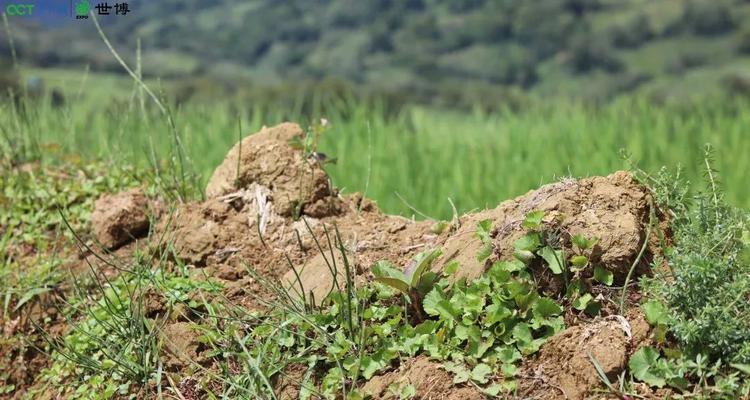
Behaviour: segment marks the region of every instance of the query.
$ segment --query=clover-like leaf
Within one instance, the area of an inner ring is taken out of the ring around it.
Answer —
[[[586,293],[574,300],[572,304],[573,307],[578,310],[581,311],[585,310],[589,304],[593,299],[593,297],[590,293]]]
[[[613,283],[613,273],[609,270],[602,266],[597,266],[594,270],[594,279],[599,282],[610,287]]]
[[[472,370],[470,376],[473,381],[483,384],[488,382],[488,376],[493,372],[491,367],[484,363],[480,363],[475,366]]]
[[[648,346],[640,348],[630,359],[628,365],[631,373],[636,379],[646,383],[651,386],[659,387],[663,387],[666,383],[665,379],[657,374],[658,368],[657,364],[659,357],[658,351]]]
[[[459,267],[459,262],[454,260],[444,266],[443,271],[444,275],[451,275],[455,273]]]
[[[466,382],[470,379],[471,375],[470,371],[466,368],[465,364],[452,362],[447,362],[443,364],[443,365],[446,370],[454,374],[453,382],[457,384]]]
[[[497,353],[498,361],[508,364],[512,364],[522,359],[522,355],[515,347],[511,346],[505,346],[500,349]]]
[[[485,312],[485,323],[488,327],[498,322],[501,322],[508,318],[512,316],[512,311],[503,305],[497,303],[493,303],[486,307]]]
[[[484,242],[489,241],[491,237],[489,237],[491,229],[492,223],[492,219],[486,219],[481,221],[477,224],[476,233],[477,237]]]
[[[588,239],[581,235],[577,234],[572,237],[572,242],[578,249],[582,250],[586,250],[592,248],[599,241],[596,238]]]
[[[642,309],[648,322],[653,325],[665,325],[669,323],[669,313],[662,303],[654,300],[649,300],[649,301],[641,305],[641,309]]]
[[[521,225],[524,229],[538,229],[541,225],[543,217],[545,216],[545,211],[538,210],[528,213],[525,218]]]
[[[533,339],[532,333],[530,328],[528,324],[524,323],[519,323],[514,326],[512,331],[512,335],[516,340],[520,348],[520,344],[525,344],[530,343]]]
[[[541,243],[541,238],[538,232],[530,232],[521,237],[514,242],[514,248],[517,250],[522,250],[533,251],[537,250]]]
[[[483,243],[477,255],[477,260],[481,262],[484,262],[492,253],[493,248],[492,247],[492,243],[488,241]]]
[[[589,260],[586,256],[579,255],[578,255],[571,257],[570,262],[575,268],[575,269],[580,270],[584,269],[588,264]]]
[[[423,308],[428,315],[439,316],[443,319],[448,320],[455,320],[459,314],[447,299],[446,300],[438,288],[433,288],[425,297],[423,301]]]
[[[532,308],[535,316],[542,318],[547,318],[551,316],[558,315],[564,310],[556,303],[551,299],[544,297],[539,297],[534,303]]]

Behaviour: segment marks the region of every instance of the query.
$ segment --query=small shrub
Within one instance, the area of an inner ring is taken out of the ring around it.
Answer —
[[[667,203],[673,217],[674,246],[665,249],[665,256],[670,271],[661,273],[646,282],[645,291],[663,302],[669,312],[666,324],[683,351],[692,359],[701,354],[709,357],[711,361],[720,360],[733,363],[750,363],[750,245],[750,213],[728,206],[724,201],[716,173],[711,167],[709,149],[706,156],[706,174],[707,190],[695,196],[688,196],[682,191],[673,191],[675,178],[664,172],[655,179],[657,198]],[[686,182],[678,180],[677,186],[687,186]],[[657,263],[654,270],[660,270]]]

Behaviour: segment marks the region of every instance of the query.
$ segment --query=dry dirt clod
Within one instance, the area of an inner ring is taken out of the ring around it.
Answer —
[[[622,321],[614,318],[606,318],[587,324],[570,327],[552,337],[542,348],[537,356],[525,360],[521,370],[520,391],[525,398],[582,400],[595,388],[601,386],[601,382],[589,355],[595,359],[611,381],[615,381],[618,375],[626,366],[633,339],[628,337],[629,329],[624,329]]]
[[[308,161],[302,151],[291,147],[289,143],[293,138],[303,136],[304,132],[299,125],[292,123],[283,123],[269,128],[265,127],[258,132],[243,139],[230,150],[221,165],[216,168],[206,187],[206,197],[215,198],[245,188],[254,183],[270,189],[275,212],[282,216],[288,217],[293,215],[301,203],[302,214],[317,217],[335,215],[344,211],[326,173],[318,163]]]
[[[98,242],[109,249],[113,249],[123,245],[147,233],[149,227],[148,208],[148,200],[141,189],[132,189],[118,194],[106,194],[100,197],[95,203],[95,207],[91,217],[93,232]]]
[[[198,334],[189,322],[177,322],[164,327],[161,332],[167,355],[166,360],[166,364],[169,369],[178,370],[194,363],[198,358]]]

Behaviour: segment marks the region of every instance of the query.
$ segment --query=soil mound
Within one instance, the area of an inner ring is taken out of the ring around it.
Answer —
[[[230,150],[222,164],[215,170],[206,187],[206,197],[214,198],[247,188],[252,184],[259,185],[269,191],[276,214],[288,217],[296,213],[318,218],[339,212],[339,204],[335,201],[336,195],[325,172],[317,162],[291,146],[290,141],[303,136],[304,132],[299,125],[291,123],[283,123],[270,128],[265,127],[258,132],[243,139]]]
[[[649,216],[649,196],[647,189],[637,183],[631,174],[621,171],[605,177],[595,177],[576,180],[571,179],[547,185],[514,199],[502,203],[494,209],[467,215],[461,219],[461,228],[447,240],[443,248],[445,256],[440,267],[454,260],[458,261],[460,268],[454,279],[463,278],[472,279],[481,275],[493,261],[513,258],[514,242],[526,232],[521,225],[526,215],[531,211],[545,211],[543,222],[545,231],[559,232],[561,246],[569,255],[572,249],[571,238],[576,235],[599,239],[590,258],[591,269],[596,265],[604,265],[614,273],[617,282],[622,282],[643,244]],[[476,256],[483,244],[475,233],[478,222],[487,219],[492,221],[493,256],[480,263]],[[645,272],[642,267],[638,272]]]
[[[648,331],[648,325],[640,318],[629,320],[621,316],[610,316],[581,325],[570,327],[551,338],[542,348],[538,355],[526,360],[521,375],[521,385],[520,390],[524,398],[549,399],[568,399],[575,400],[587,398],[594,390],[602,385],[593,363],[595,359],[610,381],[615,382],[619,373],[626,367],[629,355],[636,349]]]

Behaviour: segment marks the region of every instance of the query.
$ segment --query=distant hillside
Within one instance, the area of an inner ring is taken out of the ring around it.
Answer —
[[[587,98],[606,98],[625,91],[642,90],[665,97],[730,90],[746,90],[750,60],[750,1],[739,0],[293,0],[208,1],[202,0],[166,0],[149,2],[131,1],[132,12],[125,17],[102,17],[107,33],[130,60],[134,59],[136,38],[142,38],[144,73],[167,78],[203,77],[210,81],[235,82],[264,86],[326,80],[342,80],[361,87],[418,93],[425,97],[448,91],[483,93],[488,88],[507,88],[541,94],[565,94]],[[22,27],[16,31],[20,57],[38,65],[51,67],[91,65],[93,69],[120,70],[94,31],[92,22],[78,21],[45,33]]]

